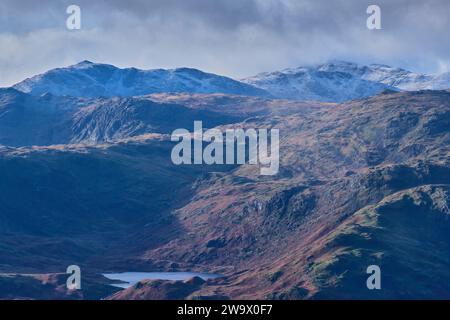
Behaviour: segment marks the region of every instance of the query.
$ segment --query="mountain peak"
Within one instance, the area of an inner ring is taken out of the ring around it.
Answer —
[[[327,65],[344,66],[357,66],[357,64],[356,63],[344,60],[335,59],[331,59],[326,62],[327,63],[321,64],[318,65]]]
[[[88,60],[84,60],[74,65],[63,68],[57,68],[25,80],[13,86],[17,90],[35,95],[40,95],[47,92],[57,96],[91,97],[136,96],[157,93],[172,93],[176,92],[193,93],[217,93],[256,96],[270,96],[263,90],[230,78],[210,73],[206,73],[200,70],[191,68],[141,70],[134,68],[119,68],[109,64],[94,63]]]
[[[68,67],[76,68],[80,68],[89,67],[95,65],[95,63],[88,60],[84,60],[80,62],[70,66]]]
[[[381,64],[359,65],[353,62],[333,59],[325,63],[264,73],[238,81],[227,77],[201,71],[197,69],[184,67],[173,69],[160,69],[144,70],[133,68],[119,68],[109,64],[103,64],[85,60],[69,67],[53,69],[43,74],[38,75],[14,85],[17,90],[35,95],[39,95],[48,92],[56,96],[92,97],[135,96],[157,93],[194,93],[207,94],[216,93],[266,97],[297,100],[310,100],[330,102],[341,102],[376,95],[386,89],[411,91],[422,90],[444,90],[450,88],[450,73],[438,75],[421,74]]]
[[[96,67],[101,67],[111,69],[120,69],[110,64],[96,63],[88,60],[84,60],[76,64],[70,66],[66,68],[61,68],[64,69],[80,69],[78,70],[88,69]]]
[[[394,68],[388,65],[384,64],[372,63],[374,64],[370,64],[369,67],[378,68]]]
[[[325,63],[261,74],[242,80],[244,82],[265,90],[275,97],[299,100],[312,100],[332,102],[342,102],[348,100],[364,98],[375,95],[387,89],[394,91],[404,90],[411,91],[428,89],[437,90],[450,88],[450,76],[444,74],[435,76],[416,73],[382,64],[373,64],[366,66],[351,62],[340,60],[331,60]]]
[[[339,72],[353,72],[353,71],[358,69],[359,68],[358,64],[351,62],[340,60],[332,60],[322,64],[318,65],[314,68],[318,70],[318,71]]]
[[[84,60],[80,62],[79,61],[78,65],[87,64],[85,65],[90,65],[95,64],[95,63],[88,60]]]

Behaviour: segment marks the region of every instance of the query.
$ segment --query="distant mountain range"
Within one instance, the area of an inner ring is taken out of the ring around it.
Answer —
[[[151,70],[124,69],[85,61],[74,66],[52,70],[0,91],[0,299],[412,299],[450,299],[450,90],[422,90],[448,88],[448,73],[438,76],[422,75],[381,65],[361,66],[352,63],[336,61],[321,65],[264,74],[240,81],[191,69]],[[174,145],[169,134],[176,128],[192,129],[194,120],[202,120],[205,128],[276,128],[280,130],[280,172],[273,176],[260,176],[258,165],[174,165],[169,157]],[[206,281],[194,278],[187,281],[143,280],[124,290],[112,286],[102,273],[111,271],[196,271],[217,273],[224,276]],[[70,263],[82,267],[82,291],[66,290],[64,272]],[[368,265],[379,265],[382,271],[382,290],[367,290]]]
[[[360,66],[354,63],[342,61],[333,61],[327,63],[314,66],[296,68],[273,72],[263,73],[241,80],[244,82],[265,90],[275,97],[299,100],[309,100],[342,102],[347,100],[363,98],[377,94],[386,89],[411,91],[428,89],[435,90],[450,89],[450,72],[438,75],[427,75],[416,73],[399,68],[394,68],[386,65],[374,64],[367,66]]]
[[[398,68],[375,64],[367,66],[360,66],[354,63],[342,61],[333,61],[323,64],[263,73],[239,81],[226,77],[189,68],[142,70],[131,68],[121,69],[111,65],[94,63],[89,61],[84,61],[75,65],[63,68],[58,68],[25,80],[13,86],[17,90],[35,95],[50,93],[54,95],[64,95],[78,97],[109,97],[118,96],[125,97],[159,93],[197,93],[206,94],[217,93],[299,100],[311,100],[329,102],[341,102],[375,95],[387,89],[411,91],[428,89],[435,90],[450,88],[450,72],[438,75],[428,75],[416,73]]]
[[[89,61],[85,61],[65,68],[57,68],[23,81],[13,86],[17,90],[35,95],[47,93],[80,97],[90,97],[135,96],[156,93],[169,92],[174,93],[178,92],[201,93],[217,93],[236,94],[254,96],[263,96],[268,94],[263,90],[255,87],[226,77],[200,71],[196,69],[182,68],[167,70],[162,69],[142,70],[131,68],[120,69],[112,65],[93,63]]]

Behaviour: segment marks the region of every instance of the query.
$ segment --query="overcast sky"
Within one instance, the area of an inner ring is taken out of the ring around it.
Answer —
[[[0,86],[8,86],[25,78],[52,68],[73,64],[83,60],[113,64],[121,67],[156,68],[192,67],[237,78],[250,76],[260,72],[323,62],[332,59],[348,60],[364,64],[381,63],[407,68],[414,71],[433,73],[450,71],[450,0],[394,0],[376,1],[354,0],[127,0],[0,0]],[[66,9],[71,3],[81,6],[82,30],[67,30],[66,25]],[[366,26],[366,9],[369,4],[378,4],[381,8],[382,30],[368,30]]]

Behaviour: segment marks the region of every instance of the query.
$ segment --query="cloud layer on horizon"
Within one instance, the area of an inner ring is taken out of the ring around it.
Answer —
[[[238,78],[252,75],[261,72],[321,62],[331,59],[340,59],[364,63],[383,63],[406,68],[421,72],[441,72],[450,71],[450,43],[447,39],[450,28],[450,2],[446,0],[427,1],[415,0],[385,0],[375,2],[381,7],[382,19],[382,30],[367,30],[366,25],[366,7],[373,2],[361,0],[320,1],[316,0],[241,0],[237,1],[221,0],[99,0],[95,1],[79,0],[43,0],[38,2],[31,0],[2,0],[0,7],[0,86],[8,86],[25,78],[52,68],[73,64],[85,59],[98,62],[109,63],[122,67],[132,66],[145,69],[187,66]],[[82,11],[82,29],[78,31],[68,31],[65,26],[67,16],[66,9],[69,4],[78,4]]]

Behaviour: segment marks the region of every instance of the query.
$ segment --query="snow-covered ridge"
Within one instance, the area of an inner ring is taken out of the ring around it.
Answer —
[[[337,102],[368,97],[379,93],[387,89],[412,91],[426,89],[437,90],[450,88],[450,73],[435,75],[420,74],[402,69],[379,64],[374,64],[363,66],[350,62],[334,60],[323,64],[293,68],[272,72],[261,73],[255,76],[238,81],[230,78],[189,68],[141,70],[134,68],[121,69],[112,65],[95,63],[88,61],[84,61],[70,67],[53,69],[43,74],[25,80],[13,86],[17,90],[35,95],[49,93],[60,96],[90,97],[135,96],[156,93],[218,93],[300,100],[311,100]]]
[[[378,93],[386,89],[411,91],[428,89],[433,90],[441,90],[450,88],[450,73],[438,75],[429,75],[416,73],[402,69],[379,64],[372,64],[364,67],[351,62],[341,61],[332,61],[327,63],[318,65],[287,69],[280,71],[262,73],[250,78],[242,79],[241,81],[265,90],[275,97],[302,100],[337,101],[342,101],[370,96]]]
[[[155,93],[172,92],[211,93],[221,93],[257,96],[268,96],[265,91],[244,83],[226,77],[200,71],[200,70],[187,68],[142,70],[134,68],[121,69],[111,65],[94,63],[86,60],[75,65],[64,68],[57,68],[23,81],[13,86],[17,90],[35,95],[39,95],[47,92],[57,95],[79,96],[88,97],[135,96]]]

